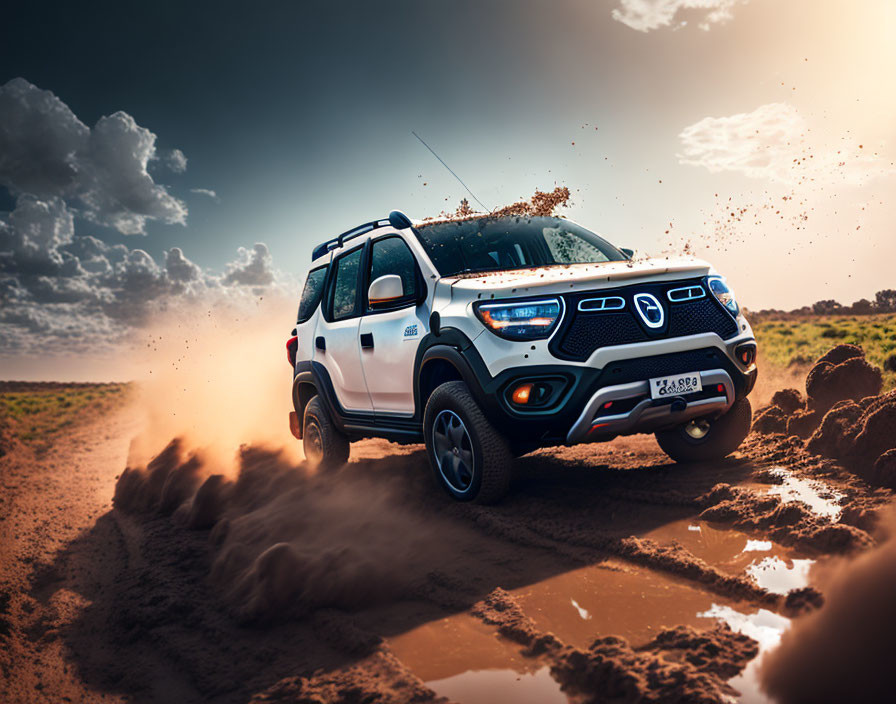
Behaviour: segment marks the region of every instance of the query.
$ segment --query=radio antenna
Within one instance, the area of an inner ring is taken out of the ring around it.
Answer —
[[[491,209],[486,206],[476,196],[471,190],[462,180],[445,162],[416,132],[412,130],[412,134],[421,142],[466,190],[475,201],[487,212],[491,212]]]

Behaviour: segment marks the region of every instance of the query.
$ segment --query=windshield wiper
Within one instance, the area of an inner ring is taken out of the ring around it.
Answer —
[[[467,274],[473,274],[500,271],[512,271],[521,267],[510,267],[494,266],[496,267],[478,268],[465,268],[453,273],[448,276],[455,276]]]

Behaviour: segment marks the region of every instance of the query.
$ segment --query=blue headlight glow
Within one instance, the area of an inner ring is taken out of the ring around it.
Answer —
[[[739,306],[735,298],[734,292],[732,291],[723,278],[716,276],[707,278],[707,284],[710,290],[716,298],[733,316],[737,317],[739,313]]]
[[[560,300],[556,298],[531,301],[509,302],[493,302],[477,304],[474,308],[477,316],[490,331],[503,338],[513,340],[522,340],[543,339],[550,335],[560,318],[562,308]]]

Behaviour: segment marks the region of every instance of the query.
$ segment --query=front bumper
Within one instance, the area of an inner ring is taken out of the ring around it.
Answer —
[[[704,389],[710,389],[709,394],[697,394],[658,400],[651,399],[648,380],[603,387],[594,393],[566,436],[566,444],[572,444],[636,432],[647,432],[654,429],[686,422],[694,418],[726,412],[735,400],[735,386],[729,374],[723,368],[699,372]],[[620,413],[604,412],[620,402],[628,406],[633,402],[633,406]]]
[[[752,391],[757,375],[756,363],[742,364],[734,351],[741,345],[756,342],[751,334],[747,333],[726,342],[710,334],[601,349],[593,355],[595,364],[547,364],[508,367],[494,377],[489,374],[472,344],[461,352],[475,374],[464,377],[491,422],[510,438],[522,445],[535,446],[607,440],[617,435],[650,432],[701,416],[723,413],[738,399],[745,397]],[[718,378],[725,390],[724,395],[684,399],[684,405],[649,401],[648,380],[657,377],[699,371],[706,385]],[[511,392],[520,382],[565,379],[564,390],[541,408],[520,408],[510,402]],[[608,424],[594,430],[597,408],[612,399],[633,399],[618,416],[599,420]]]

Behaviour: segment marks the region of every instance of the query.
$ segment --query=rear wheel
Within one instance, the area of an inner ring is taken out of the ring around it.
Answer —
[[[424,435],[429,459],[436,480],[454,499],[485,504],[498,502],[509,489],[513,456],[506,440],[485,417],[463,381],[451,381],[438,386],[430,397],[424,412]]]
[[[320,396],[314,396],[305,407],[303,426],[303,447],[306,458],[310,463],[324,469],[331,469],[339,467],[347,462],[350,450],[350,444],[348,438],[339,431],[332,422]]]
[[[703,418],[695,419],[671,429],[655,433],[658,444],[667,455],[677,462],[683,463],[722,459],[737,449],[750,431],[752,417],[750,401],[744,398],[736,401],[725,414],[715,419]]]

